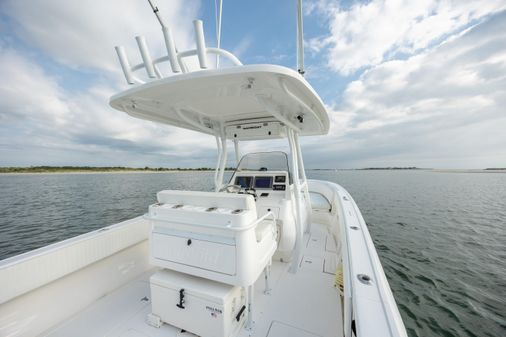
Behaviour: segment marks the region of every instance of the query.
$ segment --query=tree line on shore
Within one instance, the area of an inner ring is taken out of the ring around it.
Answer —
[[[158,167],[153,168],[147,166],[143,168],[137,168],[118,166],[97,167],[89,166],[32,166],[28,167],[0,167],[0,173],[34,173],[57,172],[105,172],[138,171],[213,171],[214,168],[203,167],[195,168],[182,168],[178,167],[176,168]],[[234,170],[234,168],[226,168],[226,170]]]

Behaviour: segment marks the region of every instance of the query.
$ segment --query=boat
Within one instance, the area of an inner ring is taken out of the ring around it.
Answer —
[[[304,77],[302,45],[302,4],[298,0],[298,70],[270,64],[244,65],[228,50],[206,46],[202,21],[194,21],[196,48],[186,51],[178,51],[171,31],[163,21],[157,7],[149,1],[161,25],[167,54],[153,60],[144,37],[136,37],[142,62],[131,67],[124,47],[115,47],[129,88],[111,97],[110,106],[132,116],[201,133],[215,139],[218,151],[213,191],[186,191],[162,190],[144,215],[0,261],[0,336],[119,336],[125,337],[186,336],[219,337],[253,336],[272,337],[356,337],[408,336],[364,219],[352,196],[341,186],[332,182],[307,179],[299,138],[307,136],[325,136],[329,130],[329,117],[321,99]],[[286,141],[288,151],[272,151],[241,154],[241,144],[246,141],[261,141],[266,147],[274,140]],[[225,182],[228,147],[234,145],[236,169]],[[166,62],[172,72],[169,76],[162,74],[160,64]],[[197,70],[185,61],[197,55]],[[209,63],[209,55],[215,55],[215,65]]]

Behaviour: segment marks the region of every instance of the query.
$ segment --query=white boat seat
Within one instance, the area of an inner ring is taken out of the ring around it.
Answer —
[[[258,220],[254,199],[251,195],[209,192],[177,191],[160,191],[158,195],[158,203],[150,206],[147,218],[152,224],[151,241],[151,263],[157,266],[233,285],[248,286],[254,283],[263,270],[270,262],[277,247],[275,222],[269,213]]]

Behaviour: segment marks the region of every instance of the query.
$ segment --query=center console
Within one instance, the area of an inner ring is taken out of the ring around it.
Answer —
[[[276,219],[278,235],[278,243],[277,252],[275,256],[276,260],[288,261],[290,260],[295,241],[295,224],[294,207],[292,203],[290,180],[288,172],[284,171],[236,171],[230,183],[241,186],[244,190],[254,189],[257,196],[256,203],[256,210],[259,217],[269,212],[273,213]]]
[[[246,319],[251,320],[251,296],[246,294],[246,288],[251,289],[253,284],[270,264],[277,246],[275,221],[270,213],[258,217],[253,196],[244,194],[185,191],[162,191],[157,194],[158,202],[150,206],[146,218],[150,220],[152,228],[150,240],[151,264],[163,268],[150,278],[150,283],[152,302],[152,312],[147,319],[149,324],[158,327],[165,322],[203,337],[227,337],[236,336]]]

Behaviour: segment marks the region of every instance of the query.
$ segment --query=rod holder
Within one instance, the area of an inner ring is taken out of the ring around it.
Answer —
[[[142,59],[148,75],[151,78],[156,78],[156,76],[152,60],[147,47],[146,41],[144,36],[136,36],[135,38],[137,42],[141,55]]]
[[[170,65],[173,72],[176,73],[181,72],[181,69],[178,62],[177,61],[177,53],[174,40],[171,29],[167,27],[162,27],[162,30],[164,37],[166,47]]]
[[[206,69],[207,67],[206,49],[204,33],[202,20],[195,20],[193,21],[195,32],[196,44],[197,54],[201,70],[202,69]]]
[[[131,69],[131,67],[128,59],[126,53],[124,46],[116,46],[115,49],[117,53],[125,78],[128,84],[133,84],[135,83]]]

